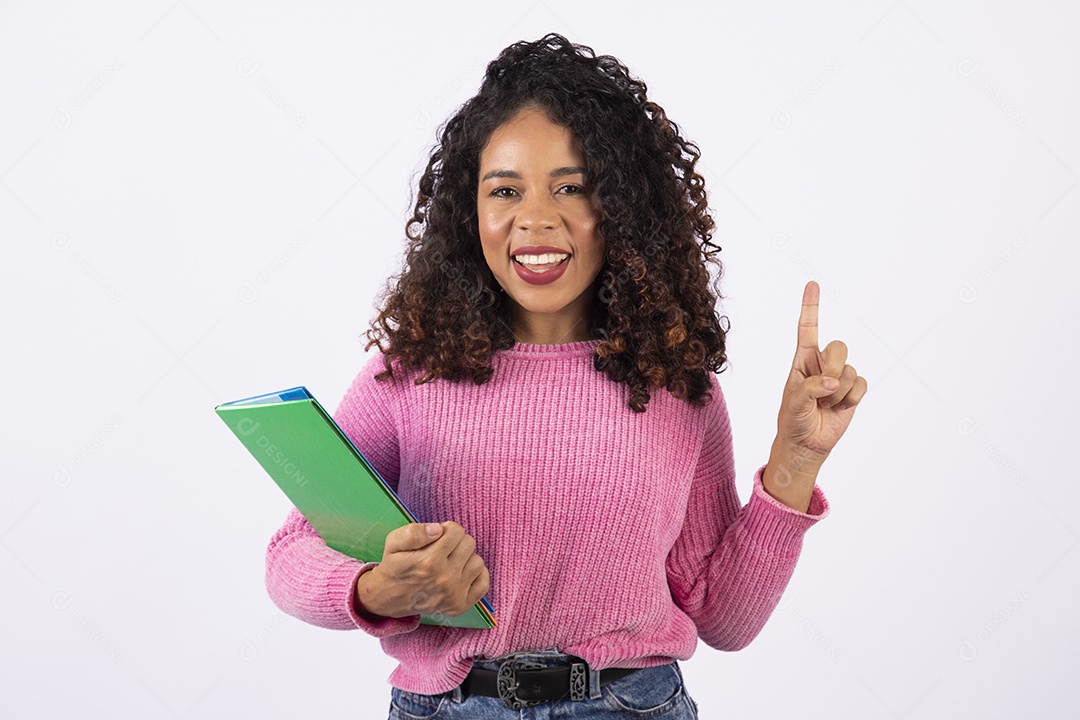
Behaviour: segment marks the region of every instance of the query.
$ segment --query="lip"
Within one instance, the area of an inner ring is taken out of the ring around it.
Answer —
[[[537,273],[530,270],[515,260],[510,260],[518,276],[524,281],[533,285],[546,285],[556,280],[563,275],[572,258],[572,256],[563,261],[555,267],[542,273]],[[533,254],[531,250],[528,254]]]

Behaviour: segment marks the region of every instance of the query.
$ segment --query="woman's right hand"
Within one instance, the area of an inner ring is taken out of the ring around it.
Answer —
[[[386,538],[383,558],[380,564],[361,575],[357,582],[354,597],[358,610],[385,617],[402,617],[421,614],[438,614],[456,616],[466,612],[488,592],[490,583],[488,570],[479,555],[475,554],[476,541],[455,521],[440,523],[411,523],[391,531]],[[435,529],[435,534],[429,534],[428,527]]]

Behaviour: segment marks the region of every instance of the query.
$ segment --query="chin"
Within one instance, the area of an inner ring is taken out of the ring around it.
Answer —
[[[544,303],[532,302],[515,298],[515,299],[522,310],[530,313],[541,314],[554,314],[566,308],[569,302],[548,302]]]

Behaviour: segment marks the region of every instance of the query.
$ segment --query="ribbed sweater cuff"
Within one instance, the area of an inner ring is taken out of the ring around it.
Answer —
[[[748,504],[748,526],[755,530],[752,536],[769,538],[775,549],[782,552],[785,548],[792,548],[797,554],[803,536],[809,528],[828,515],[830,510],[828,502],[819,486],[814,486],[808,512],[802,512],[788,506],[773,497],[763,487],[763,475],[767,464],[761,466],[754,475],[752,495]]]
[[[350,618],[357,627],[378,638],[410,632],[416,629],[420,623],[420,615],[415,615],[396,618],[378,616],[367,613],[359,614],[353,602],[353,593],[360,575],[371,570],[380,563],[374,562],[362,563],[359,567],[351,566],[351,575],[347,583],[347,592],[344,603]]]

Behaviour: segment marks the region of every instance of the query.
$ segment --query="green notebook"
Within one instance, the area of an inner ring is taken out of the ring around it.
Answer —
[[[217,405],[215,411],[287,496],[329,547],[365,562],[379,562],[382,558],[387,534],[396,528],[418,521],[348,437],[304,386]],[[470,628],[491,628],[497,625],[490,602],[483,598],[466,612],[455,617],[421,614],[422,624]]]

